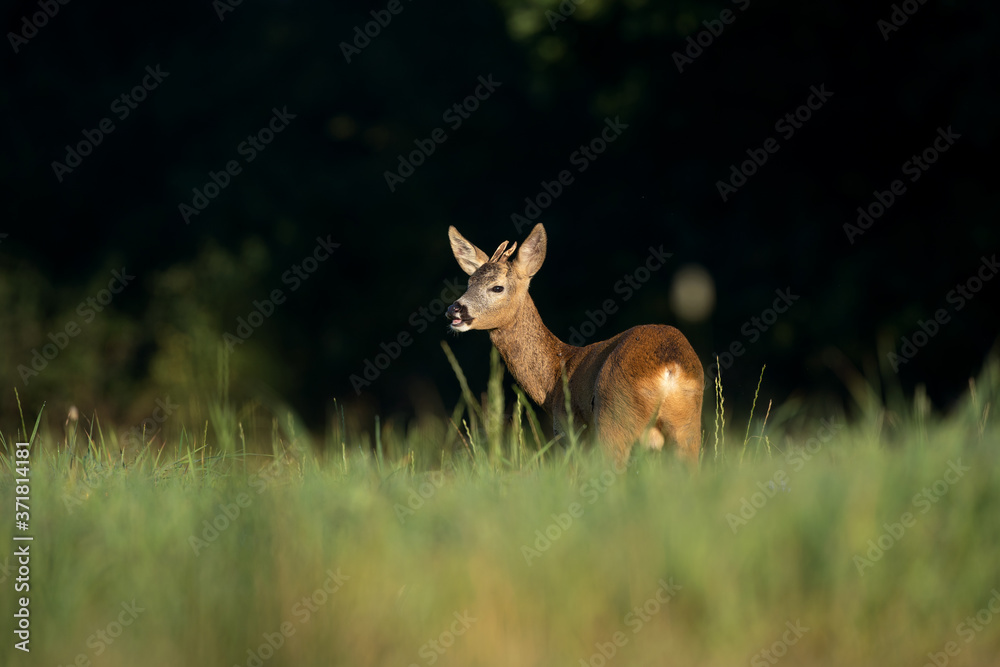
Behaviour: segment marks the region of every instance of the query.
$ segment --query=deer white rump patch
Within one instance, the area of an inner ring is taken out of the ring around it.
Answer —
[[[672,367],[665,367],[660,375],[660,384],[661,390],[665,393],[677,387],[678,383],[678,379]]]

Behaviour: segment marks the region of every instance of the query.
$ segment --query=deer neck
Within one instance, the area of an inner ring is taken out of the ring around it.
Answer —
[[[569,363],[574,348],[560,341],[544,324],[530,295],[526,295],[524,302],[510,324],[490,330],[491,341],[498,350],[514,379],[536,404],[548,408],[552,397],[561,386],[563,365]]]

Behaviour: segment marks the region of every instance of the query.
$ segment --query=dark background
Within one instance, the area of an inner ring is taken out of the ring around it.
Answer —
[[[761,395],[780,404],[791,397],[852,405],[846,381],[851,367],[911,393],[920,382],[942,410],[964,390],[997,339],[998,281],[991,281],[958,313],[945,296],[998,250],[996,46],[1000,11],[995,3],[929,0],[885,39],[878,25],[895,11],[891,3],[585,1],[553,30],[545,17],[553,2],[401,3],[402,10],[348,64],[339,45],[387,5],[245,1],[222,16],[210,1],[95,6],[78,0],[62,6],[15,54],[9,35],[40,10],[37,2],[7,2],[4,13],[2,181],[4,185],[0,248],[0,428],[8,432],[18,420],[15,387],[29,416],[45,402],[50,419],[61,424],[69,405],[123,427],[141,421],[166,397],[197,418],[199,400],[226,391],[233,402],[265,396],[286,402],[320,431],[336,399],[362,424],[372,416],[451,410],[459,390],[439,343],[448,338],[475,391],[485,389],[489,342],[484,332],[450,339],[442,316],[419,333],[409,317],[438,298],[448,279],[463,278],[447,243],[450,223],[489,254],[502,240],[524,240],[510,218],[563,169],[576,179],[541,215],[549,236],[548,258],[531,289],[545,323],[564,340],[608,297],[620,306],[591,341],[648,321],[675,324],[687,333],[706,367],[734,341],[748,342],[740,327],[772,305],[775,290],[789,288],[801,298],[723,373],[728,408],[747,409],[763,364],[768,364]],[[707,321],[685,323],[669,308],[668,295],[675,272],[691,263],[708,269],[718,298]],[[289,298],[226,361],[220,356],[224,336],[276,287]],[[952,318],[895,376],[885,357],[941,307]],[[907,191],[852,245],[842,228],[895,179],[904,179]],[[392,193],[383,174],[440,126],[449,137]],[[716,185],[771,136],[781,148],[724,203]],[[187,225],[177,209],[233,159],[243,170]],[[349,380],[404,330],[415,339],[358,397]],[[627,302],[613,287],[661,244],[673,257]],[[107,116],[116,128],[60,182],[51,167]],[[948,126],[962,137],[914,183],[901,167]],[[599,134],[609,116],[629,126],[582,174],[570,162],[570,154]],[[294,293],[280,276],[314,250],[319,235],[341,245]],[[136,276],[93,321],[85,324],[76,306],[106,287],[113,268]],[[296,118],[249,164],[237,148],[285,107]],[[774,125],[822,85],[834,95],[789,139]],[[26,383],[18,370],[72,320],[82,331]],[[157,66],[170,74],[123,120],[110,105]],[[502,84],[455,130],[442,117],[489,75]],[[679,73],[674,57],[725,10],[736,18]]]

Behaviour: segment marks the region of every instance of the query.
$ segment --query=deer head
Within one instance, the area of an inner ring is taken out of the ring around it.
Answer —
[[[537,224],[522,245],[512,262],[510,258],[518,247],[516,242],[508,248],[508,241],[503,241],[491,257],[463,237],[453,226],[449,227],[449,238],[453,252],[460,266],[470,277],[467,291],[447,309],[446,315],[451,320],[450,327],[453,331],[462,332],[473,329],[490,330],[509,326],[514,322],[521,307],[526,299],[530,280],[541,267],[546,253],[546,234],[542,224]]]

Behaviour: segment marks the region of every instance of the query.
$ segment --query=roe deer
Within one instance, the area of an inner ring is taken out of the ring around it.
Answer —
[[[517,243],[508,248],[508,241],[501,243],[491,258],[463,237],[453,226],[448,228],[451,247],[460,266],[470,277],[467,291],[445,311],[453,331],[460,332],[474,329],[487,330],[513,377],[531,399],[552,415],[556,433],[565,432],[565,403],[562,378],[564,368],[568,381],[574,422],[588,424],[607,453],[619,463],[627,459],[635,441],[653,449],[661,449],[666,439],[676,442],[679,456],[697,464],[701,442],[701,413],[704,384],[703,366],[686,337],[674,327],[663,325],[639,325],[606,340],[578,348],[560,341],[543,323],[528,291],[529,283],[544,262],[547,242],[544,226],[537,223],[511,262]]]

